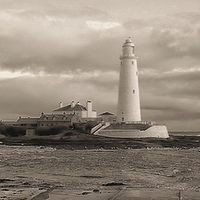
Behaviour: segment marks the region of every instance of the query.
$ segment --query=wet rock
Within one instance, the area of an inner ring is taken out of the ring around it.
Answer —
[[[118,182],[112,182],[110,183],[102,184],[102,186],[115,186],[126,185],[124,183]]]
[[[91,193],[92,192],[88,192],[84,191],[86,192],[82,192],[82,195],[87,195]]]
[[[5,188],[1,188],[2,191],[9,191],[9,189]]]
[[[44,200],[49,198],[49,192],[47,191],[43,191],[45,192],[42,192],[34,197],[30,199],[33,200]]]
[[[175,169],[173,171],[173,175],[180,173],[179,172],[179,170]]]
[[[100,193],[99,189],[94,189],[93,192],[96,193]]]
[[[102,176],[94,175],[84,175],[79,177],[86,178],[104,178]]]
[[[7,182],[12,181],[14,180],[8,179],[0,179],[0,183],[4,183]]]
[[[26,186],[27,185],[32,185],[28,182],[23,182],[22,185]]]

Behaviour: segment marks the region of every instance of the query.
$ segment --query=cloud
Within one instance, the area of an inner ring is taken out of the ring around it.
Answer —
[[[86,21],[87,26],[91,29],[96,30],[102,30],[114,28],[121,25],[119,24],[121,23],[113,22],[108,22],[92,21]]]
[[[79,69],[86,70],[95,69],[101,59],[94,60],[92,61],[90,53],[94,55],[98,52],[98,54],[103,53],[104,49],[103,45],[111,39],[112,34],[116,33],[119,30],[109,30],[120,25],[116,22],[86,21],[80,17],[82,14],[72,19],[68,17],[69,13],[64,16],[56,15],[51,15],[47,12],[43,13],[39,11],[32,10],[17,12],[11,11],[2,11],[0,14],[2,18],[0,38],[0,67],[5,70],[22,70],[35,73],[39,73],[40,71],[44,71],[48,73],[61,73]],[[98,26],[101,29],[108,32],[95,33],[90,29]],[[78,11],[75,9],[70,12],[75,14]],[[98,19],[98,13],[95,9],[96,15]],[[87,10],[83,7],[83,13]],[[86,18],[91,17],[88,13]],[[101,17],[103,13],[99,11]],[[91,7],[89,10],[92,12]]]
[[[141,104],[143,120],[151,120],[168,125],[169,129],[174,130],[181,129],[179,130],[189,129],[192,123],[192,130],[198,130],[198,124],[197,122],[199,118],[200,112],[199,113],[200,108],[199,97],[200,91],[199,86],[199,75],[200,75],[198,70],[191,71],[178,71],[170,73],[159,74],[159,73],[144,74],[139,77],[140,83]]]
[[[172,70],[177,67],[185,68],[197,66],[199,65],[199,56],[200,48],[197,42],[200,38],[200,25],[199,14],[194,12],[192,13],[181,13],[179,14],[166,16],[165,18],[151,18],[148,20],[136,19],[128,20],[123,23],[124,27],[127,31],[133,31],[133,41],[136,46],[136,53],[139,57],[138,61],[140,65],[140,70],[158,70],[163,73],[164,72]],[[195,23],[191,22],[195,21]]]
[[[198,119],[200,106],[198,101],[200,92],[198,87],[199,83],[199,71],[200,67],[199,63],[200,51],[198,43],[199,39],[199,15],[196,13],[183,13],[176,15],[172,15],[164,19],[134,20],[136,19],[130,20],[124,23],[124,28],[134,30],[134,36],[133,40],[136,46],[136,54],[139,56],[138,61],[138,66],[140,74],[139,78],[141,99],[142,114],[143,120],[154,120],[161,123],[165,123],[174,128],[181,125],[181,118],[184,123],[189,125],[193,124],[193,128],[197,129],[198,125],[191,123],[191,120],[195,121]],[[183,128],[187,128],[185,124]]]
[[[31,74],[29,73],[23,73],[19,71],[15,72],[5,71],[0,71],[0,79],[4,79],[13,78],[20,77],[25,75],[26,76],[31,76]]]
[[[18,115],[29,116],[38,116],[41,111],[50,112],[57,107],[59,102],[62,101],[64,105],[69,104],[71,100],[80,101],[81,104],[85,105],[85,100],[92,100],[94,108],[97,109],[98,107],[98,112],[104,111],[109,108],[110,111],[115,111],[117,95],[117,86],[115,78],[112,77],[114,72],[106,73],[96,72],[92,74],[90,73],[79,74],[68,76],[53,75],[45,76],[47,75],[33,76],[23,76],[12,78],[0,79],[0,91],[1,95],[0,104],[0,118],[15,119]]]

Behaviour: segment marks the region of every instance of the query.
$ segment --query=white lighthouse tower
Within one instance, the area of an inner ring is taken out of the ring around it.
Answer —
[[[150,137],[163,138],[168,138],[169,136],[167,129],[165,125],[160,125],[150,121],[141,121],[140,101],[139,90],[138,77],[137,62],[137,58],[135,55],[135,47],[130,38],[128,38],[125,42],[122,47],[122,54],[120,57],[121,64],[120,69],[119,85],[118,98],[117,119],[117,123],[105,123],[101,123],[97,125],[97,130],[94,134],[103,136],[107,137],[122,138],[146,138]],[[101,126],[101,128],[98,127]]]
[[[135,47],[130,38],[127,38],[122,48],[122,54],[120,57],[121,62],[120,71],[119,85],[118,98],[117,118],[117,122],[121,123],[122,122],[130,122],[141,121],[140,103],[139,90],[138,77],[137,62],[137,58],[135,55]]]

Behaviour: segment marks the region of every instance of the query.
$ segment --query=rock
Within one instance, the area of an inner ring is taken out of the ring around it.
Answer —
[[[174,169],[173,172],[173,174],[177,174],[179,171],[180,170]]]
[[[102,186],[115,186],[126,185],[124,183],[112,182],[110,183],[102,184]]]
[[[100,192],[99,189],[94,189],[93,192],[95,193],[99,193]]]
[[[28,182],[23,182],[22,185],[30,185],[30,183]]]
[[[87,195],[91,193],[92,192],[82,192],[82,195]]]

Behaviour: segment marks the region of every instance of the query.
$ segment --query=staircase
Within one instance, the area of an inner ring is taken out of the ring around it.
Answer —
[[[96,134],[103,129],[104,129],[110,126],[110,123],[108,122],[104,123],[100,123],[94,127],[92,128],[91,133],[92,134],[96,135],[94,134]]]

